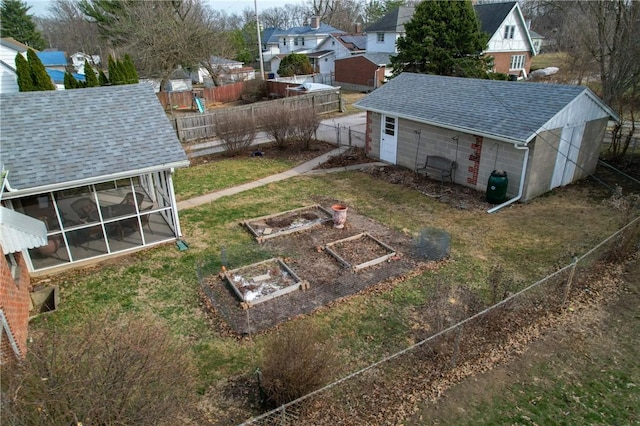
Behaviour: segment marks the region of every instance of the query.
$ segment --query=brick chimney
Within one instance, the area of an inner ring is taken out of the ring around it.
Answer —
[[[356,34],[360,34],[362,31],[362,23],[358,22],[356,22],[355,25],[355,32]]]
[[[312,16],[310,20],[310,25],[311,29],[318,29],[320,25],[320,18],[317,16]]]

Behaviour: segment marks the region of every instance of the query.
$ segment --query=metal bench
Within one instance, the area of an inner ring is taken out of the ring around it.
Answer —
[[[447,177],[452,182],[453,171],[456,167],[456,162],[447,158],[439,156],[428,155],[423,166],[417,168],[416,172],[432,178],[440,180],[442,183]]]

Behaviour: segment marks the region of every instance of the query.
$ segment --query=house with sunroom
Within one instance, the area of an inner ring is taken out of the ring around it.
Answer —
[[[187,157],[151,85],[141,84],[110,86],[61,91],[28,92],[3,95],[0,105],[0,157],[7,175],[1,206],[45,223],[47,245],[30,248],[22,253],[29,271],[36,273],[46,273],[175,240],[181,236],[181,232],[173,185],[172,175],[175,169],[190,165]]]

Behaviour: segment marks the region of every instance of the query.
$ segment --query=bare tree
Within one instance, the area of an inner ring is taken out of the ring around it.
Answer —
[[[304,146],[305,149],[310,149],[312,143],[315,138],[315,133],[320,124],[320,119],[319,114],[315,111],[313,107],[307,107],[296,110],[296,116],[291,129],[292,138],[296,140],[296,142]]]
[[[44,36],[51,48],[55,48],[71,54],[78,51],[91,55],[100,54],[104,46],[104,42],[100,38],[97,26],[93,23],[89,22],[79,8],[78,1],[74,0],[53,0],[48,8],[49,14],[47,18],[37,18],[38,25],[41,29]]]
[[[17,369],[2,368],[2,423],[7,425],[44,424],[134,424],[138,425],[169,424],[182,414],[192,410],[196,379],[195,365],[187,346],[171,337],[168,329],[159,325],[155,318],[126,315],[114,321],[104,317],[83,322],[79,325],[47,335],[38,335],[30,346],[26,358]]]
[[[266,111],[259,119],[260,127],[272,138],[279,149],[284,149],[288,140],[288,138],[292,130],[293,119],[291,110],[282,104],[278,103]]]
[[[216,134],[221,141],[225,151],[229,156],[237,155],[249,147],[255,138],[256,134],[256,128],[255,124],[251,118],[242,114],[230,113],[216,115],[214,119],[215,130]]]
[[[640,63],[637,59],[640,55],[640,2],[623,0],[596,0],[587,2],[573,2],[572,7],[576,13],[567,14],[567,26],[573,29],[578,53],[592,60],[597,66],[603,100],[617,110],[622,118],[631,119],[631,128],[626,136],[622,130],[622,123],[618,123],[613,135],[613,142],[610,148],[613,157],[621,157],[625,155],[635,130],[634,117],[634,106],[637,100],[637,87],[640,80]]]
[[[215,48],[214,42],[221,39],[221,35],[217,33],[210,24],[208,11],[199,0],[149,1],[142,2],[136,1],[81,0],[80,6],[84,13],[95,21],[102,33],[114,47],[118,48],[131,55],[141,76],[160,77],[162,81],[162,88],[172,72],[181,66],[185,68],[195,67],[203,61],[208,60]]]

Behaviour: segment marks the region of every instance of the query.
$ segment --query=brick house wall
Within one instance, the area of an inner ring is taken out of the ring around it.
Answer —
[[[524,55],[525,58],[524,68],[528,75],[530,71],[531,61],[531,53],[527,51],[520,52],[507,52],[501,53],[487,52],[486,55],[494,58],[494,71],[500,73],[508,74],[516,72],[514,70],[510,70],[511,58],[515,55]]]
[[[13,254],[17,267],[15,280],[12,274],[11,266],[2,252],[4,258],[0,262],[0,307],[8,324],[9,330],[4,329],[1,334],[0,347],[0,360],[2,363],[9,362],[16,360],[16,357],[24,357],[26,353],[26,348],[30,302],[30,278],[25,261],[21,253],[18,252]],[[8,334],[11,333],[20,354],[15,353],[11,345]]]
[[[384,79],[384,67],[379,67],[375,64],[361,56],[349,58],[335,61],[335,81],[337,86],[341,83],[347,83],[355,85],[371,87],[371,88],[379,86]],[[378,80],[378,84],[376,86],[374,78]]]

